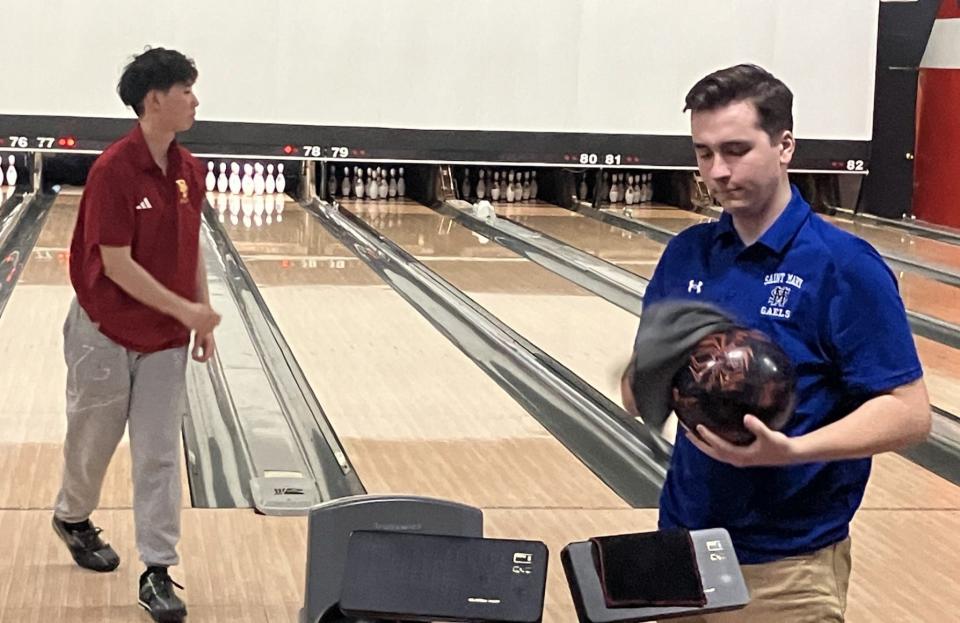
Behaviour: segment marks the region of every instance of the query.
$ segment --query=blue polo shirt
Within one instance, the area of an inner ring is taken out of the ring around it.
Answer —
[[[744,247],[727,213],[717,222],[693,226],[676,236],[665,249],[645,294],[646,306],[667,298],[695,299],[715,303],[743,324],[762,330],[782,347],[797,367],[797,410],[783,432],[795,437],[837,421],[871,398],[922,377],[922,371],[895,278],[870,244],[833,226],[815,214],[793,186],[792,197],[784,212],[754,245]],[[810,552],[842,540],[848,535],[849,524],[863,497],[871,466],[870,459],[835,461],[784,467],[739,468],[711,459],[691,444],[679,429],[660,504],[660,527],[706,528],[723,526],[730,532],[740,563],[753,564]]]

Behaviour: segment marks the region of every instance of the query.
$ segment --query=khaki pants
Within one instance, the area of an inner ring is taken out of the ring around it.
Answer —
[[[746,608],[736,611],[668,620],[688,623],[843,623],[851,566],[851,543],[848,539],[809,554],[756,565],[742,565],[742,571],[752,600]]]

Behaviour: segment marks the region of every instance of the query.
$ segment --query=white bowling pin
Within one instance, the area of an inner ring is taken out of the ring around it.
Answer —
[[[240,168],[238,163],[234,162],[231,165],[231,174],[229,178],[229,191],[232,193],[237,194],[241,192],[242,188],[242,181],[239,175]]]
[[[275,181],[275,187],[277,193],[284,193],[286,183],[284,175],[284,164],[280,162],[277,166],[277,170],[278,172]]]
[[[367,174],[369,182],[366,190],[366,194],[368,198],[373,199],[377,199],[378,195],[378,185],[372,169],[368,168],[367,170]]]
[[[481,200],[485,199],[486,191],[486,184],[484,178],[484,170],[480,169],[478,173],[478,180],[476,188],[477,199]]]
[[[398,197],[405,197],[406,185],[404,177],[404,171],[403,167],[399,167],[399,177],[397,183],[397,193]]]
[[[349,198],[351,191],[351,186],[348,167],[344,167],[343,177],[341,181],[341,196],[344,198]]]
[[[395,198],[397,195],[397,183],[395,177],[396,173],[395,169],[391,168],[389,172],[388,195],[389,198]]]
[[[386,199],[388,196],[388,190],[389,192],[388,184],[386,180],[386,176],[384,171],[380,176],[378,184],[378,195],[380,199]]]
[[[8,167],[6,173],[6,179],[9,186],[14,187],[17,185],[18,175],[17,170],[15,166],[15,156],[11,154],[8,158]]]
[[[243,167],[244,174],[241,181],[243,194],[247,196],[252,196],[254,188],[253,175],[253,167],[247,162]]]
[[[208,171],[205,178],[205,187],[207,192],[211,192],[215,190],[216,186],[216,177],[214,173],[214,164],[212,161],[208,161],[207,166]]]
[[[530,193],[530,198],[536,200],[538,193],[538,185],[536,177],[537,173],[536,171],[531,172]]]
[[[363,174],[362,170],[356,169],[355,172],[354,193],[355,197],[359,199],[363,199],[365,191],[366,186],[363,180]]]
[[[273,194],[276,189],[274,176],[273,174],[274,170],[274,166],[272,163],[267,165],[267,174],[265,178],[265,192],[269,194]]]
[[[523,181],[521,188],[521,196],[523,201],[529,200],[531,195],[531,191],[529,177],[529,172],[524,172]]]
[[[219,175],[217,179],[217,189],[221,194],[227,191],[229,187],[229,182],[228,178],[226,174],[226,164],[222,162],[219,165]]]
[[[265,188],[265,182],[263,176],[264,166],[259,162],[254,165],[255,174],[253,178],[254,192],[257,195],[263,195]]]
[[[586,173],[581,178],[578,190],[578,196],[579,200],[584,201],[588,201],[588,186],[586,180]]]

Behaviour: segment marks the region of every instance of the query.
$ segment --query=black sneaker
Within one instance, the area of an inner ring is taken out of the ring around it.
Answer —
[[[187,614],[186,604],[175,594],[173,587],[183,589],[183,587],[171,579],[165,567],[150,567],[140,576],[139,603],[151,616],[156,621],[162,623],[181,623]]]
[[[112,547],[100,538],[101,529],[94,527],[89,521],[85,522],[85,527],[75,528],[70,528],[62,521],[54,516],[52,522],[53,528],[62,541],[66,544],[73,558],[78,565],[84,568],[99,572],[107,572],[115,570],[120,562],[119,557]]]

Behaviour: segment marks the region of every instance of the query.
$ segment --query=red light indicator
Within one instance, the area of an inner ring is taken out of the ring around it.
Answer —
[[[65,136],[63,137],[59,137],[57,141],[57,145],[62,148],[66,148],[70,149],[77,146],[77,141],[75,137],[71,136]]]
[[[283,151],[286,155],[290,155],[296,152],[297,148],[293,145],[288,144],[283,147]]]

